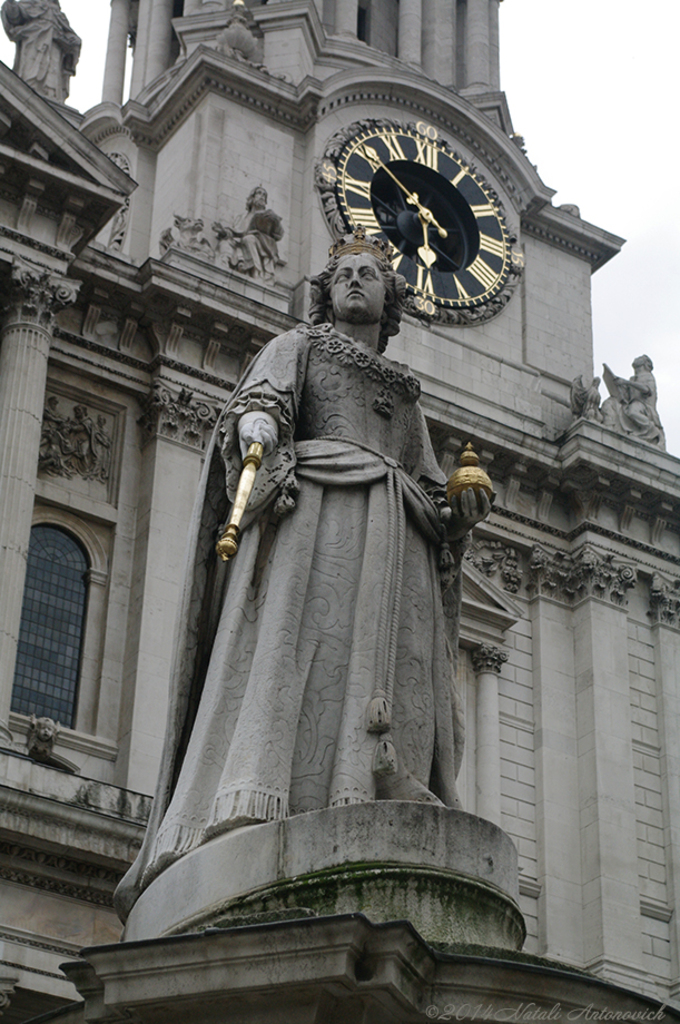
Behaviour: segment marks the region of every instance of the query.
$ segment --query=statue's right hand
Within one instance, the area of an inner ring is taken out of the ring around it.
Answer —
[[[278,441],[278,425],[274,417],[263,411],[256,411],[242,415],[238,424],[239,441],[241,452],[241,456],[244,457],[250,444],[257,442],[263,444],[264,455],[270,454],[274,449]]]

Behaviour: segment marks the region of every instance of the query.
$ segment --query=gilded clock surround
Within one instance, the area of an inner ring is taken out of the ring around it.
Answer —
[[[523,271],[523,255],[507,229],[503,208],[498,196],[477,170],[455,153],[434,127],[422,121],[407,124],[383,119],[356,121],[332,136],[315,170],[315,181],[331,231],[338,238],[361,223],[368,232],[388,237],[398,250],[394,266],[407,280],[407,310],[422,320],[456,325],[475,325],[496,316],[507,304]]]

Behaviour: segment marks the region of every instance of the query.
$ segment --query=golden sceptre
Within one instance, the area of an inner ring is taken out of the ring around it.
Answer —
[[[243,466],[229,520],[223,533],[216,546],[216,552],[224,562],[234,556],[238,550],[238,540],[241,522],[254,485],[256,473],[261,464],[263,455],[263,445],[258,442],[251,443],[243,460]]]

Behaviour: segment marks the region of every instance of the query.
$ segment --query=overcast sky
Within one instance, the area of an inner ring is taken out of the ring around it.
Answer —
[[[553,203],[577,203],[585,220],[627,239],[623,252],[593,276],[595,372],[600,376],[603,360],[620,376],[632,375],[631,360],[644,352],[652,357],[659,390],[659,411],[668,436],[668,450],[680,457],[680,331],[677,326],[680,271],[680,202],[677,196],[680,149],[677,103],[677,42],[680,37],[680,3],[676,0],[656,0],[647,6],[627,0],[504,0],[501,8],[501,75],[516,130],[525,137],[528,155],[546,184],[557,190]],[[100,100],[109,12],[109,0],[61,0],[61,6],[85,44],[68,103],[84,111]],[[12,66],[14,46],[0,33],[0,59]],[[574,367],[574,373],[590,373],[591,367]]]

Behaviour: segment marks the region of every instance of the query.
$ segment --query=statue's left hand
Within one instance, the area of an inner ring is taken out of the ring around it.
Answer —
[[[449,541],[455,541],[460,539],[466,534],[478,523],[485,519],[491,511],[492,501],[482,489],[477,495],[471,487],[461,491],[458,501],[454,501],[450,511],[450,516],[444,516]]]

